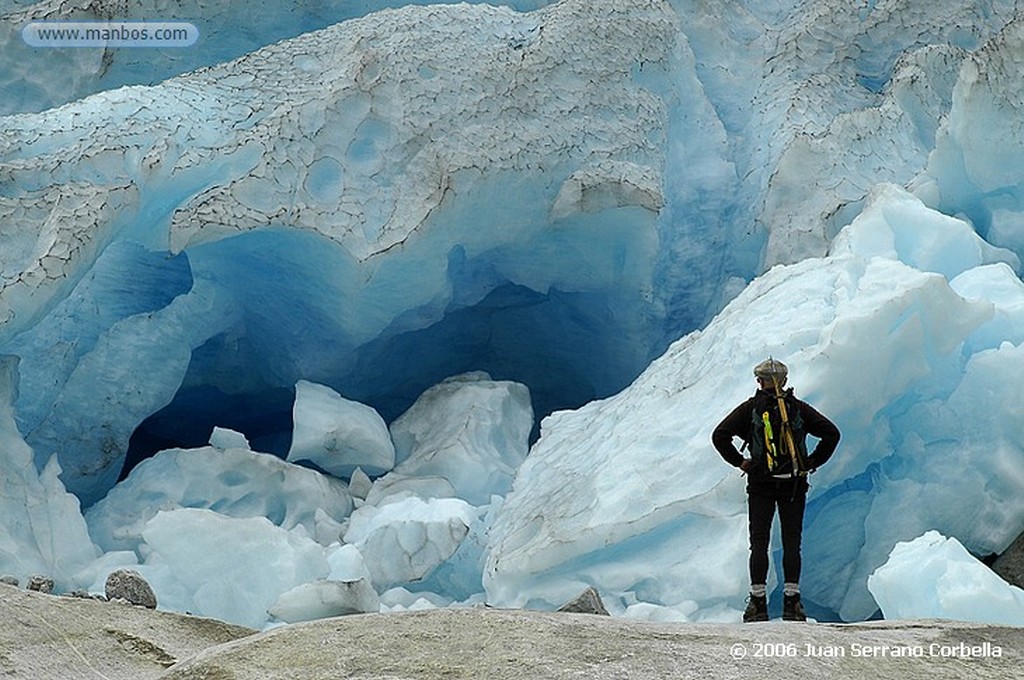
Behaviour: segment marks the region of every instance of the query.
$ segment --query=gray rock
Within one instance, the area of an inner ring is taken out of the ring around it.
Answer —
[[[0,576],[0,584],[10,585],[16,587],[20,585],[19,581],[16,577],[9,575]]]
[[[118,569],[109,575],[105,584],[105,593],[108,600],[121,599],[131,604],[141,606],[151,609],[155,609],[157,605],[157,600],[154,592],[146,580],[137,571],[126,569]]]
[[[996,559],[991,568],[1011,585],[1024,588],[1024,534],[1022,534]]]
[[[602,599],[596,589],[592,587],[588,587],[575,599],[559,608],[557,611],[569,613],[581,613],[608,616],[610,615],[603,603]]]
[[[102,601],[106,600],[105,596],[98,594],[88,592],[87,590],[78,589],[65,594],[68,597]]]
[[[1020,677],[1021,629],[944,621],[878,622],[859,624],[813,624],[774,622],[768,624],[656,623],[618,618],[482,608],[462,608],[343,617],[281,627],[205,651],[168,669],[159,680],[195,680],[202,678],[261,680],[375,678],[434,680],[457,678],[572,680],[653,680],[698,678],[800,680],[811,678],[866,678],[889,680],[934,680]],[[913,658],[892,658],[902,653],[918,655]]]
[[[34,575],[29,578],[27,589],[32,591],[36,591],[47,594],[52,593],[54,586],[54,581],[51,577],[40,575]]]
[[[354,678],[414,678],[424,680],[459,678],[574,680],[662,680],[666,678],[766,678],[796,680],[818,677],[929,680],[1020,677],[1021,628],[943,621],[882,621],[858,624],[740,623],[655,623],[600,616],[583,616],[478,607],[350,616],[284,626],[261,633],[207,619],[133,607],[115,607],[88,600],[49,596],[17,589],[5,589],[0,605],[0,678],[15,680],[62,680],[87,676],[115,680],[274,680]],[[915,658],[896,658],[913,651]]]

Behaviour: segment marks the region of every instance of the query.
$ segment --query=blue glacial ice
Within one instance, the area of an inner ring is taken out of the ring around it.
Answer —
[[[886,562],[868,577],[868,587],[886,617],[893,619],[940,618],[1024,627],[1024,590],[1009,584],[971,554],[954,538],[947,538],[932,530],[911,541],[897,543]]]
[[[45,3],[2,7],[4,116],[0,120],[0,450],[6,472],[0,497],[0,573],[52,573],[61,589],[101,589],[107,571],[133,564],[151,581],[163,608],[201,613],[259,627],[347,612],[490,603],[552,609],[593,585],[615,615],[664,620],[738,620],[747,584],[743,481],[709,446],[712,426],[753,388],[749,369],[769,354],[789,364],[796,391],[838,422],[844,437],[835,458],[813,476],[805,532],[803,597],[819,620],[945,614],[985,620],[980,606],[903,600],[907,542],[940,532],[977,557],[1000,552],[1024,529],[1024,419],[1017,400],[1024,362],[1024,208],[1019,68],[1024,26],[1014,2],[870,3],[760,1],[566,0],[490,4],[300,3],[290,12],[273,3],[180,6],[183,20],[200,22],[209,41],[192,52],[29,50],[14,37],[22,21],[90,15]],[[928,543],[936,580],[981,568]]]

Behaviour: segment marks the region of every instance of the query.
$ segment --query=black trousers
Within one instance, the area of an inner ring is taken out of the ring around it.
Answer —
[[[808,487],[806,477],[794,479],[750,479],[747,486],[750,553],[749,567],[751,584],[766,584],[769,566],[768,552],[770,541],[770,532],[776,508],[779,513],[783,551],[783,569],[785,582],[798,583],[800,578],[802,527]]]

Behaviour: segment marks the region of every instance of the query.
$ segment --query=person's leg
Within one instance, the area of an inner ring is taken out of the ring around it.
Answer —
[[[799,584],[802,565],[801,556],[802,529],[806,500],[806,493],[798,489],[794,496],[789,490],[779,498],[778,503],[783,553],[783,572],[785,584]]]
[[[770,529],[774,516],[776,501],[771,494],[752,491],[748,493],[748,526],[750,550],[749,565],[750,581],[752,585],[766,585],[769,566],[768,553],[770,537]]]
[[[750,548],[749,568],[750,580],[750,598],[743,616],[743,622],[768,621],[766,584],[768,569],[768,549],[770,530],[775,508],[775,500],[770,496],[748,489],[748,528]]]
[[[802,564],[801,551],[803,517],[806,503],[806,484],[801,484],[793,495],[792,491],[780,497],[778,501],[783,550],[784,598],[783,616],[784,620],[804,621],[806,617],[800,599],[799,584]]]

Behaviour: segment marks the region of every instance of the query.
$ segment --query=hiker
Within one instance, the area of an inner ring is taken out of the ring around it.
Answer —
[[[754,372],[758,385],[755,395],[738,406],[716,427],[712,435],[713,445],[725,461],[738,468],[747,475],[748,504],[750,597],[743,618],[744,622],[768,621],[767,595],[768,553],[771,525],[777,507],[780,520],[783,551],[784,592],[783,620],[806,621],[806,616],[799,593],[801,535],[808,483],[807,476],[827,461],[836,449],[840,438],[839,430],[831,421],[808,404],[794,397],[792,388],[784,390],[789,371],[782,362],[769,358],[755,367]],[[819,440],[812,453],[807,456],[806,437],[808,433]],[[733,443],[734,436],[744,441],[743,449],[750,448],[750,457],[744,457]]]

